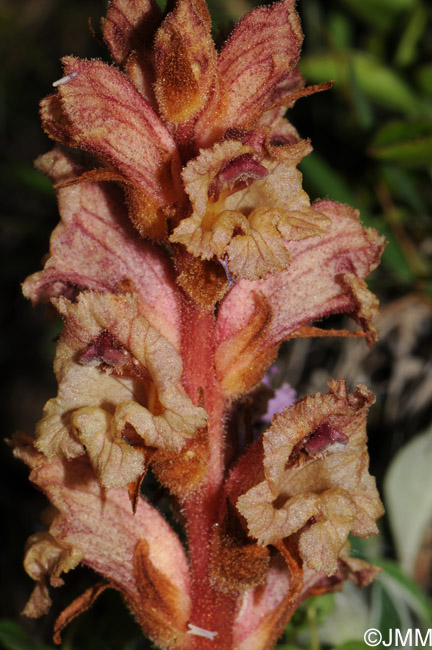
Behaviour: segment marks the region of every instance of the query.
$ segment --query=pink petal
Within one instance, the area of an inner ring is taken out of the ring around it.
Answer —
[[[303,38],[298,17],[294,8],[295,0],[283,0],[269,7],[260,7],[247,14],[238,24],[229,40],[220,53],[219,62],[219,69],[228,97],[228,107],[225,119],[227,127],[245,125],[251,122],[259,115],[278,84],[287,77],[298,61]]]
[[[35,302],[59,295],[67,295],[84,288],[100,291],[135,291],[139,293],[141,311],[153,326],[161,332],[175,347],[179,347],[179,296],[168,257],[161,248],[139,238],[129,222],[122,195],[114,185],[105,183],[84,183],[58,189],[59,207],[62,219],[51,237],[50,256],[43,270],[30,276],[23,285],[24,295]],[[55,183],[64,182],[79,175],[84,170],[71,157],[58,147],[39,159],[39,168],[48,173]]]
[[[287,621],[295,610],[301,599],[297,598],[292,599],[293,582],[290,577],[290,573],[285,563],[280,556],[276,556],[273,561],[264,583],[248,591],[238,599],[238,609],[233,628],[233,646],[238,650],[262,650],[262,648],[272,648]]]
[[[256,295],[265,297],[272,306],[272,319],[261,347],[276,345],[288,338],[292,332],[305,325],[334,313],[345,312],[356,318],[362,308],[347,282],[347,277],[363,278],[376,267],[384,245],[383,239],[373,230],[362,227],[355,210],[343,204],[323,200],[313,204],[313,209],[326,215],[331,219],[331,227],[319,237],[298,241],[287,242],[286,246],[291,255],[291,262],[287,269],[258,281],[241,280],[229,293],[221,304],[217,324],[217,337],[219,344],[239,335],[254,315]],[[369,324],[363,318],[365,329]],[[368,299],[364,295],[363,302]]]
[[[119,172],[153,202],[161,206],[167,205],[174,200],[173,178],[178,172],[179,161],[176,146],[172,137],[154,112],[149,104],[122,73],[98,60],[87,61],[65,56],[63,60],[66,75],[74,76],[69,82],[57,87],[63,116],[51,110],[45,99],[42,103],[42,116],[44,127],[52,137],[57,138],[57,123],[66,120],[69,124],[68,139],[67,143],[93,154],[111,168]]]
[[[149,43],[153,40],[155,29],[161,18],[161,12],[154,0],[111,0],[106,18],[102,20],[104,38],[110,49],[113,58],[117,64],[123,65],[130,54],[133,50],[138,51],[149,48]]]
[[[109,5],[106,18],[102,20],[103,35],[115,62],[124,69],[128,76],[140,92],[150,103],[152,107],[156,108],[153,88],[154,80],[154,74],[152,62],[152,49],[155,33],[162,19],[162,13],[154,0],[112,0]]]
[[[87,460],[82,458],[66,463],[57,458],[48,459],[34,450],[31,437],[18,437],[14,440],[16,456],[28,464],[32,470],[30,478],[33,483],[46,494],[58,512],[50,528],[51,535],[61,544],[69,545],[82,553],[82,562],[103,576],[122,592],[123,596],[147,634],[153,638],[171,634],[170,629],[176,628],[178,633],[185,631],[191,608],[189,568],[185,552],[177,536],[159,512],[143,499],[139,499],[135,514],[132,513],[127,490],[116,489],[106,490],[101,488]],[[152,575],[169,588],[165,603],[159,598],[159,605],[154,606],[154,596],[151,592],[143,593],[139,574],[147,569],[152,571]],[[146,567],[137,570],[137,566],[144,555]],[[151,619],[151,615],[156,616],[158,625]]]

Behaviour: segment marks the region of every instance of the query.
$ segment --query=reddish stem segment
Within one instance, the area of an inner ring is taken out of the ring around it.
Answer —
[[[183,505],[187,523],[187,535],[192,577],[192,596],[193,606],[191,623],[207,630],[217,633],[213,641],[201,637],[193,636],[189,647],[195,650],[227,650],[232,648],[232,624],[235,608],[235,598],[222,593],[212,585],[209,572],[211,532],[217,518],[224,473],[223,437],[224,433],[223,421],[225,406],[225,401],[215,376],[214,365],[214,316],[212,311],[202,311],[190,302],[184,306],[182,329],[183,384],[191,399],[197,404],[204,396],[204,404],[209,417],[208,428],[210,457],[208,465],[209,469],[205,483],[186,499]]]

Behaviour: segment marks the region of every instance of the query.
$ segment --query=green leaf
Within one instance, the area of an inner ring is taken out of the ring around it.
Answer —
[[[428,525],[432,518],[432,428],[425,433],[415,438],[404,447],[392,461],[384,481],[384,496],[390,527],[392,531],[397,553],[403,570],[408,574],[412,573],[421,544]]]
[[[378,29],[383,30],[388,30],[393,26],[395,19],[401,12],[406,12],[411,10],[417,5],[417,0],[344,0],[344,4],[353,11],[356,15],[369,24]]]
[[[432,108],[419,99],[411,88],[396,72],[373,57],[363,52],[353,52],[345,54],[330,54],[322,53],[304,57],[300,63],[300,68],[308,82],[317,83],[332,79],[335,83],[335,87],[347,87],[353,93],[350,75],[354,74],[357,82],[367,97],[376,105],[412,116],[432,114]]]
[[[6,619],[0,619],[0,643],[5,650],[53,650],[47,646],[39,644],[32,640],[22,628],[14,621]]]
[[[225,0],[222,2],[219,0],[208,0],[208,6],[213,23],[215,26],[227,24],[231,20],[237,22],[244,12],[243,7],[238,7],[231,3]]]
[[[372,558],[383,556],[384,550],[383,546],[386,544],[381,534],[373,535],[367,538],[361,538],[353,535],[349,535],[348,539],[350,546],[350,556],[366,560],[369,562],[373,563]],[[382,524],[381,520],[378,525],[379,529]]]
[[[351,204],[355,202],[353,194],[343,177],[325,161],[318,152],[313,152],[313,154],[303,159],[299,167],[304,176],[305,181],[311,194],[317,197],[327,196],[331,199],[344,203]]]
[[[420,121],[412,122],[394,121],[381,128],[375,135],[370,148],[369,152],[376,158],[387,161],[394,161],[406,167],[423,167],[432,163],[432,121]]]
[[[424,94],[429,95],[427,96],[432,97],[432,63],[429,63],[422,66],[416,71],[415,75],[417,83]]]
[[[400,246],[393,234],[382,220],[375,218],[363,207],[358,205],[358,202],[343,178],[316,152],[302,161],[300,167],[305,179],[305,184],[310,194],[315,197],[325,197],[360,208],[361,221],[367,226],[374,227],[387,238],[388,244],[383,254],[382,261],[384,266],[389,270],[402,282],[413,282],[413,275]]]
[[[374,622],[373,627],[380,630],[385,635],[391,629],[404,629],[407,621],[410,621],[408,606],[397,606],[394,598],[390,595],[381,582],[375,581],[372,587],[372,609],[374,616]]]
[[[419,99],[415,94],[407,83],[395,72],[372,57],[362,53],[359,53],[354,57],[353,64],[356,76],[359,83],[370,100],[379,106],[409,115],[419,115],[423,113],[424,109]]]
[[[409,16],[404,31],[397,48],[395,56],[395,63],[399,66],[407,66],[413,63],[417,58],[417,51],[419,43],[425,31],[428,21],[428,11],[425,6],[419,5]]]
[[[314,609],[316,619],[318,624],[322,623],[331,613],[335,607],[335,599],[334,594],[323,594],[325,595],[315,596],[309,597],[306,601],[306,605]]]
[[[408,122],[404,120],[393,120],[380,128],[375,134],[371,143],[372,152],[384,150],[387,148],[396,147],[407,144],[411,145],[426,139],[432,137],[432,120],[417,120]]]
[[[349,49],[352,45],[353,37],[352,31],[353,27],[352,21],[350,21],[348,16],[344,13],[337,11],[332,11],[328,17],[327,22],[327,27],[333,43],[338,49],[343,50]]]
[[[355,66],[350,66],[349,75],[352,91],[352,97],[359,124],[364,130],[368,130],[372,126],[374,119],[373,113],[370,102],[356,76]]]
[[[27,189],[54,199],[55,195],[52,183],[45,175],[38,171],[32,166],[27,164],[12,162],[10,161],[6,164],[0,165],[0,172],[7,185],[14,184],[18,185],[22,189]]]
[[[406,606],[410,608],[422,622],[430,627],[432,622],[432,604],[429,598],[424,594],[422,590],[400,567],[396,562],[384,559],[374,559],[373,563],[382,568],[383,572],[378,576],[377,581],[387,592],[395,603],[400,602],[404,602]]]
[[[381,172],[386,182],[389,186],[393,195],[399,199],[404,200],[414,213],[427,215],[429,210],[418,189],[415,182],[416,177],[411,175],[407,171],[393,165],[388,164],[382,166]]]
[[[402,283],[410,284],[415,280],[414,275],[407,261],[404,253],[398,241],[392,232],[385,224],[377,228],[385,237],[388,243],[382,255],[382,262],[385,268],[392,272],[397,279]]]
[[[414,140],[419,137],[432,135],[432,120],[412,121],[409,122],[400,120],[395,120],[386,124],[378,130],[373,139],[372,144],[373,147],[382,147],[410,140]]]

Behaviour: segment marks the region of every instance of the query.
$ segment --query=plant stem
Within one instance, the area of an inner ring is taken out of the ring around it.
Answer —
[[[227,650],[232,648],[231,632],[235,606],[235,598],[222,593],[212,584],[209,568],[212,530],[217,518],[224,475],[224,462],[223,443],[224,431],[223,422],[225,403],[215,376],[214,365],[214,320],[213,311],[201,311],[196,305],[185,301],[182,326],[183,385],[191,398],[197,405],[203,397],[205,407],[209,417],[208,421],[209,469],[205,482],[193,493],[186,498],[183,504],[186,521],[186,527],[192,578],[192,599],[193,605],[191,623],[217,634],[213,641],[194,636],[188,648],[196,650]]]
[[[309,606],[307,610],[307,617],[308,619],[311,638],[310,642],[310,646],[311,650],[320,650],[320,644],[317,626],[316,610],[314,606]]]

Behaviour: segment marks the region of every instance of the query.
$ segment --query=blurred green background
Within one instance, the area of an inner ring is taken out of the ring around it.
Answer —
[[[280,377],[295,386],[301,395],[325,389],[328,377],[346,377],[351,386],[361,380],[375,391],[378,401],[371,411],[369,431],[372,471],[376,476],[387,508],[380,537],[361,543],[353,539],[353,552],[385,567],[374,586],[360,592],[348,585],[340,594],[311,599],[299,609],[280,644],[281,648],[357,650],[366,647],[361,638],[368,627],[380,628],[386,640],[386,629],[432,628],[431,590],[432,586],[432,306],[432,9],[425,0],[298,0],[305,37],[301,68],[309,84],[334,79],[334,89],[297,102],[288,115],[303,137],[310,137],[316,152],[302,163],[305,186],[312,198],[327,197],[352,204],[360,210],[363,221],[385,234],[389,242],[382,264],[369,281],[381,300],[380,343],[370,352],[362,341],[297,341],[283,347],[279,363]],[[2,139],[1,184],[2,328],[1,347],[4,438],[16,430],[32,431],[45,401],[56,392],[51,363],[59,324],[47,321],[44,307],[33,308],[20,296],[20,284],[27,275],[39,269],[48,248],[49,234],[58,221],[55,197],[49,182],[32,168],[33,160],[52,146],[38,124],[38,100],[52,91],[52,81],[63,76],[59,60],[64,55],[107,58],[103,45],[89,32],[89,18],[98,33],[99,18],[107,10],[105,0],[2,0],[0,7],[1,60],[0,129]],[[53,613],[37,622],[18,616],[33,586],[21,567],[24,540],[39,528],[39,515],[46,501],[28,485],[25,467],[11,460],[9,449],[2,443],[1,495],[4,526],[3,531],[0,645],[8,650],[39,650],[52,646],[50,638],[54,617],[91,579],[82,569],[67,577],[68,588],[56,590]],[[139,650],[148,647],[116,594],[105,593],[92,611],[76,620],[65,633],[62,650]],[[228,26],[254,5],[246,0],[214,0],[209,4],[215,23]]]

